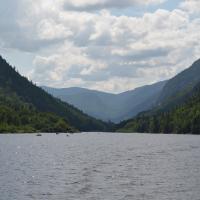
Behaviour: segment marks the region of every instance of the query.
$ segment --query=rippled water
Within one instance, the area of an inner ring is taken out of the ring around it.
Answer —
[[[37,137],[34,135],[0,135],[0,200],[107,200],[164,200],[200,200],[200,136],[184,135],[158,135],[136,134],[84,133],[82,134],[75,134],[68,137],[64,134],[57,135],[53,134],[46,134],[41,137]]]

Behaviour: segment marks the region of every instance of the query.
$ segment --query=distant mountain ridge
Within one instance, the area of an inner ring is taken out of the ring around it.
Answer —
[[[154,84],[145,86],[132,90],[118,94],[114,94],[81,88],[74,87],[70,88],[63,88],[57,89],[43,86],[42,88],[46,91],[54,96],[59,98],[64,101],[78,108],[89,115],[102,120],[107,121],[111,121],[117,123],[121,121],[132,117],[136,115],[140,112],[151,108],[156,102],[160,92],[166,83],[165,81]]]

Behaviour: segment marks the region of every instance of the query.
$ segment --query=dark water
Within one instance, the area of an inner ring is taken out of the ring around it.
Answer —
[[[102,200],[200,200],[200,136],[170,135],[111,134],[83,133],[85,134],[76,134],[66,138],[66,134],[56,135],[43,135],[41,138],[34,135],[0,135],[0,200]]]

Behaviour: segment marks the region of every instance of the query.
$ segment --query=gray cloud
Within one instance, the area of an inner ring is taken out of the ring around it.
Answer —
[[[111,0],[99,0],[92,2],[94,1],[85,0],[69,1],[69,0],[64,3],[64,7],[66,10],[81,11],[91,11],[105,9],[109,9],[116,8],[121,9],[138,5],[145,5],[162,3],[164,1],[162,0],[125,0],[121,1]]]
[[[123,56],[119,56],[122,60],[126,62],[135,61],[144,61],[151,58],[151,59],[153,58],[162,57],[166,57],[169,53],[171,50],[170,48],[166,47],[163,48],[159,47],[158,48],[150,49],[145,49],[141,51],[138,51],[136,50],[132,52],[131,50],[128,54],[128,55]]]

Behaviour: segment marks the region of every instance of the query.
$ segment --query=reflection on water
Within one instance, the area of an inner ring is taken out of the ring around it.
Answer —
[[[200,200],[200,137],[189,135],[158,135],[136,134],[84,133],[72,135],[68,137],[64,134],[57,135],[53,134],[46,134],[41,137],[37,137],[34,135],[0,135],[0,200],[29,200],[33,199],[40,200],[131,200],[161,200],[166,199],[179,200]]]

